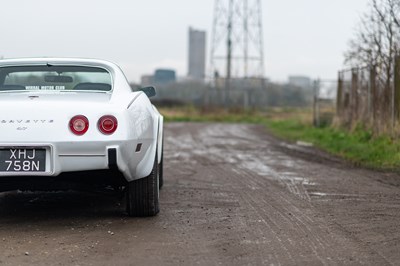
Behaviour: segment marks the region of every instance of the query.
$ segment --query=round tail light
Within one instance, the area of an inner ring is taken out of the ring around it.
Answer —
[[[105,115],[107,116],[104,116],[99,119],[98,126],[99,129],[103,134],[108,135],[112,134],[116,131],[118,124],[117,119],[113,116],[109,115]]]
[[[76,135],[80,135],[78,136],[84,135],[87,131],[89,127],[89,122],[87,118],[85,116],[81,115],[76,115],[78,116],[75,116],[71,119],[69,124],[70,128],[70,130]]]

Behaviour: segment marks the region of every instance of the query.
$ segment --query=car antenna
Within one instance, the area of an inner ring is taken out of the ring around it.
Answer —
[[[52,67],[53,65],[47,62],[47,64],[46,62],[47,67]]]

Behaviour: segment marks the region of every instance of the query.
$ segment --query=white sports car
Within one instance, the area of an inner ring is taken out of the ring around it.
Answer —
[[[163,183],[163,117],[151,103],[148,98],[155,95],[154,86],[133,91],[120,68],[115,64],[101,60],[50,58],[38,59],[18,59],[0,60],[0,190],[50,190],[81,187],[85,184],[88,188],[109,187],[125,192],[127,213],[131,216],[153,216],[159,212],[159,190]]]

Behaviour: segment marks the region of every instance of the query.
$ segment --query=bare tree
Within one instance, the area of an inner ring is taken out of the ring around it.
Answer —
[[[399,53],[400,35],[400,0],[371,0],[369,13],[364,14],[355,36],[349,43],[349,49],[345,54],[345,63],[352,67],[367,66],[372,66],[376,68],[378,76],[385,87],[389,88],[393,78],[393,67],[395,56]]]
[[[394,87],[394,76],[395,60],[400,51],[400,0],[370,0],[370,9],[362,18],[354,38],[349,43],[349,48],[345,55],[345,63],[353,68],[362,67],[370,67],[373,71],[376,77],[375,82],[378,83],[374,92],[374,101],[378,104],[374,110],[374,117],[376,112],[380,112],[381,119],[386,119],[391,115],[394,122],[394,100],[395,96]]]
[[[371,13],[366,14],[362,17],[354,38],[350,40],[349,44],[349,48],[345,55],[345,63],[352,67],[357,67],[367,65],[376,65],[379,59],[379,54],[381,54],[381,42],[382,36],[380,28],[380,23],[375,23],[377,22],[375,14]]]

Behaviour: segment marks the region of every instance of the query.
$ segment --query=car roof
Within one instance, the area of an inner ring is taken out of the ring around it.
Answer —
[[[119,68],[117,65],[109,61],[97,59],[79,58],[75,58],[43,57],[38,58],[25,58],[3,59],[0,60],[0,67],[5,66],[33,65],[41,65],[45,64],[56,65],[70,65],[89,66],[93,66],[102,67],[107,69],[111,71],[114,71]]]

